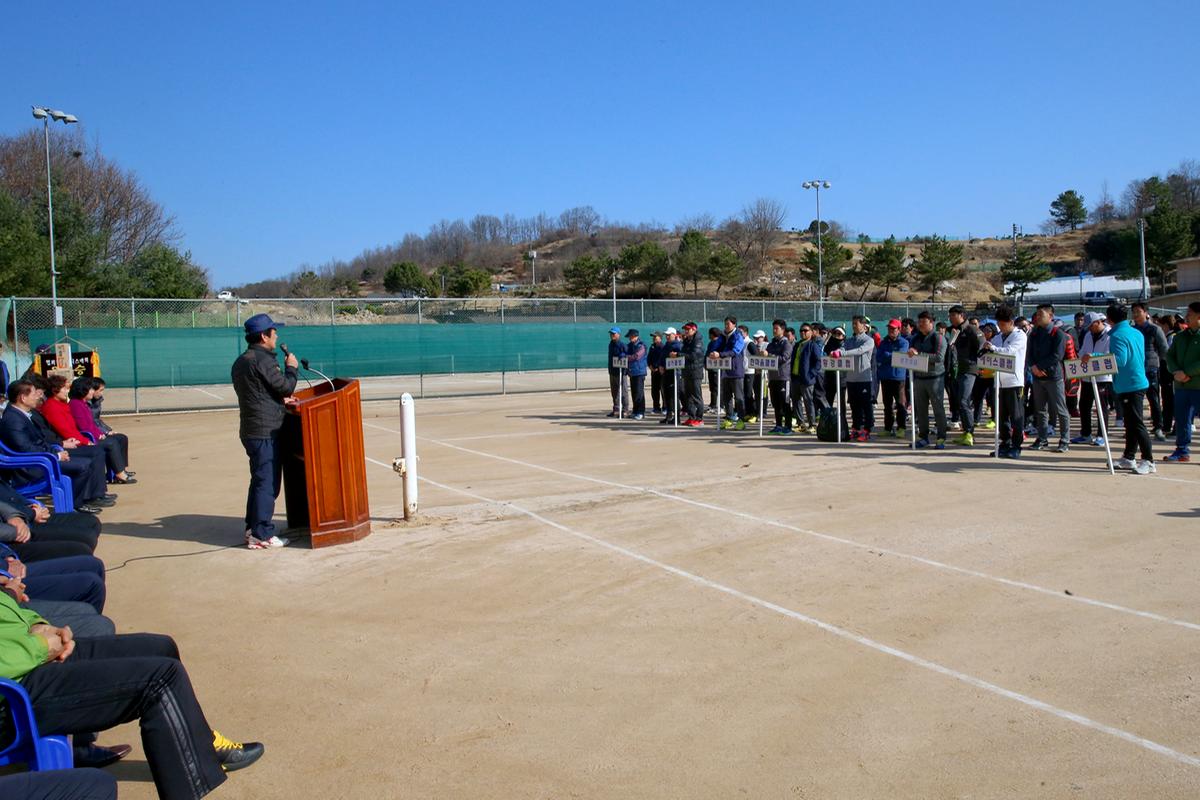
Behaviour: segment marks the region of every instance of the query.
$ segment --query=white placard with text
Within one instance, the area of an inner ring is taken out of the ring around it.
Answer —
[[[665,361],[665,368],[672,370],[684,369],[686,359],[681,356],[678,357],[668,357]]]
[[[1066,379],[1088,379],[1108,375],[1115,375],[1118,371],[1115,355],[1106,354],[1089,358],[1085,363],[1082,359],[1064,360],[1064,371]]]
[[[893,368],[910,370],[924,372],[928,371],[929,356],[921,354],[917,355],[912,355],[902,352],[893,352],[891,355],[891,365]]]
[[[751,369],[760,370],[778,370],[779,360],[777,356],[749,356],[749,365]]]
[[[821,360],[823,370],[839,372],[855,371],[855,360],[853,357],[843,356],[836,358],[829,356],[823,356]]]
[[[978,359],[978,367],[998,372],[1012,374],[1016,374],[1016,356],[1014,355],[985,352],[980,355]]]

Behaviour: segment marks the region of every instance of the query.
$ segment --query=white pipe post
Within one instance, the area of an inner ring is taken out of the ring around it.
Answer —
[[[1098,389],[1098,384],[1097,379],[1093,376],[1090,380],[1093,392],[1093,398],[1099,424],[1100,434],[1104,441],[1108,468],[1111,474],[1115,475],[1115,469],[1112,456],[1111,447],[1106,427],[1106,423],[1104,411],[1102,407]]]
[[[679,413],[678,386],[681,370],[675,369],[673,372],[673,414],[673,427],[678,428],[679,424]]]
[[[915,392],[915,380],[912,369],[907,370],[908,384],[908,394],[907,398],[912,404],[913,409],[912,418],[908,420],[911,436],[911,448],[916,450],[917,433],[915,421],[916,413],[916,408],[915,401],[913,400]]]
[[[722,370],[718,368],[717,393],[718,394],[717,401],[716,431],[720,429],[721,420],[723,408],[722,377]]]
[[[401,450],[404,463],[403,486],[404,518],[408,520],[415,516],[418,505],[418,483],[415,423],[415,403],[410,393],[403,393],[400,401],[401,421]]]
[[[837,443],[842,443],[842,428],[841,424],[844,420],[843,411],[841,401],[841,372],[840,370],[835,373],[836,379],[835,409],[836,417]]]
[[[624,418],[623,400],[624,380],[624,367],[619,365],[618,382],[617,392],[618,396],[618,421]]]

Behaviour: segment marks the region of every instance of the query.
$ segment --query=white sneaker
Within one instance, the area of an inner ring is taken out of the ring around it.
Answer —
[[[1137,475],[1147,475],[1156,473],[1156,467],[1153,461],[1141,460],[1133,470]]]
[[[1132,470],[1136,468],[1136,463],[1132,459],[1122,458],[1115,462],[1115,468],[1120,469],[1128,469]]]
[[[277,536],[273,536],[267,540],[261,540],[256,537],[248,530],[245,537],[247,548],[252,550],[263,549],[272,549],[285,547],[290,543],[289,539]]]

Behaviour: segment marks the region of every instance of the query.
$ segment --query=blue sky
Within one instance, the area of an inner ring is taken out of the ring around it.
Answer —
[[[67,2],[17,4],[5,9],[4,81],[0,83],[0,133],[11,134],[35,125],[28,106],[47,103],[80,116],[89,139],[136,174],[177,219],[187,247],[219,286],[270,277],[397,240],[440,219],[509,212],[523,216],[589,204],[611,219],[667,223],[704,211],[724,218],[758,196],[776,197],[788,206],[790,226],[805,226],[815,213],[803,180],[821,176],[835,185],[821,196],[824,216],[876,235],[926,232],[996,234],[1015,221],[1035,231],[1059,190],[1076,187],[1090,203],[1106,178],[1115,196],[1128,182],[1200,156],[1200,115],[1188,38],[1200,25],[1200,5],[1193,2],[927,3],[529,3],[211,2],[207,3]]]

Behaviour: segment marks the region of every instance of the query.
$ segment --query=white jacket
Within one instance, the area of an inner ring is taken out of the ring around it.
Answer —
[[[1085,332],[1080,349],[1080,356],[1087,354],[1094,355],[1100,353],[1106,354],[1110,352],[1110,336],[1111,328],[1106,324],[1099,337],[1094,337],[1090,329]],[[1111,374],[1096,377],[1097,383],[1111,383],[1113,378]]]
[[[1015,373],[1007,373],[999,372],[995,374],[1001,388],[1018,388],[1024,386],[1027,339],[1026,334],[1015,326],[1007,336],[1002,332],[998,332],[990,342],[991,350],[999,354],[1015,356]]]

